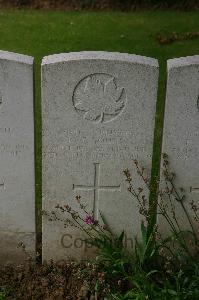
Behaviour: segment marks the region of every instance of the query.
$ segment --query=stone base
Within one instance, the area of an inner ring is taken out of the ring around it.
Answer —
[[[0,265],[10,264],[16,264],[23,263],[29,259],[30,258],[34,259],[35,257],[35,233],[19,233],[7,231],[0,231],[0,238],[1,242],[0,253]]]

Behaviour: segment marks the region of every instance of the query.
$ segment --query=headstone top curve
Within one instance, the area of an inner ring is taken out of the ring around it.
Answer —
[[[4,60],[13,61],[26,64],[31,65],[33,64],[34,58],[32,56],[24,55],[12,52],[4,51],[0,50],[0,60]]]
[[[169,71],[175,68],[184,67],[194,65],[199,65],[199,55],[196,55],[192,56],[183,57],[171,59],[170,58],[167,62],[167,70]]]
[[[117,52],[95,51],[83,51],[81,52],[75,52],[63,53],[46,56],[43,58],[42,62],[42,66],[50,64],[54,64],[62,62],[73,61],[78,60],[76,61],[83,60],[106,60],[110,61],[114,60],[123,61],[140,64],[147,65],[158,68],[159,67],[158,60],[153,58],[137,55],[133,54],[121,53]]]

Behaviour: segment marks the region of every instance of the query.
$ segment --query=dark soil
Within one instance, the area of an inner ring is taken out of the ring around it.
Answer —
[[[0,6],[5,7],[24,8],[24,7],[36,9],[50,9],[73,10],[119,10],[126,11],[149,10],[164,9],[189,10],[199,10],[199,0],[193,0],[171,1],[166,0],[158,1],[152,1],[142,0],[0,0]]]
[[[26,300],[33,299],[60,300],[64,299],[69,300],[91,300],[95,298],[89,288],[87,283],[82,275],[84,268],[88,268],[88,266],[81,264],[82,265],[72,262],[62,262],[58,264],[51,263],[42,265],[38,264],[29,263],[25,265],[11,266],[8,265],[0,268],[0,299],[6,299],[11,300],[15,299]],[[1,298],[1,293],[5,293],[5,297]],[[88,280],[93,281],[90,279],[88,275]],[[103,298],[98,297],[99,300]]]

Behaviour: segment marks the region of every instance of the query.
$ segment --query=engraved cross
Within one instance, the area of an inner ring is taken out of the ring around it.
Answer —
[[[0,105],[1,105],[3,101],[3,97],[0,89]]]
[[[5,187],[5,186],[4,182],[1,182],[0,185],[0,189],[4,189]]]
[[[91,186],[87,185],[74,185],[73,183],[73,189],[76,190],[83,190],[90,191],[88,190],[94,191],[94,202],[93,207],[94,217],[97,221],[99,217],[99,191],[102,190],[106,190],[114,192],[119,191],[120,193],[121,189],[121,185],[112,186],[108,185],[102,186],[100,184],[100,164],[98,163],[94,163],[94,185]]]
[[[190,187],[190,192],[199,193],[199,188],[195,187],[194,189],[194,187]]]

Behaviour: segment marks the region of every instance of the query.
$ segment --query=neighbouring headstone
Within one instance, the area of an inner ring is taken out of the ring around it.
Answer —
[[[191,218],[193,225],[197,231],[199,230],[194,211],[193,200],[198,207],[199,191],[199,153],[198,149],[199,145],[199,56],[191,56],[189,57],[178,58],[168,60],[168,73],[167,88],[165,112],[163,138],[162,152],[168,154],[169,170],[175,173],[174,183],[178,190],[179,195],[186,194],[183,203]],[[182,230],[190,230],[191,228],[189,224],[185,213],[179,202],[172,198],[172,202],[175,207],[175,217]],[[162,233],[167,234],[170,232],[170,226],[161,218],[159,223]],[[168,205],[168,212],[172,218],[171,207],[169,204],[169,200],[164,199],[164,204]],[[161,187],[165,190],[165,186],[164,175],[162,178]],[[179,191],[182,187],[184,191]]]
[[[127,237],[133,239],[140,231],[140,218],[136,202],[127,190],[127,185],[122,173],[124,169],[133,167],[132,159],[137,159],[147,169],[149,176],[151,169],[151,160],[153,145],[154,124],[158,78],[158,64],[157,60],[140,56],[118,53],[96,52],[81,52],[48,56],[43,59],[42,66],[42,95],[43,139],[43,210],[48,213],[55,210],[56,205],[68,204],[78,210],[78,205],[75,200],[75,195],[81,195],[81,202],[87,205],[87,209],[94,212],[95,219],[99,219],[102,214],[111,228],[119,234],[125,229]],[[84,259],[90,255],[90,251],[81,240],[83,233],[69,227],[65,228],[61,221],[50,221],[48,216],[44,215],[43,220],[43,260],[53,259],[57,260],[68,258]],[[140,184],[139,178],[134,173],[133,178],[135,186]]]
[[[35,214],[34,169],[34,134],[33,111],[33,58],[28,56],[8,52],[0,51],[0,199],[0,245],[0,263],[21,262],[27,259],[29,255],[35,255]]]

